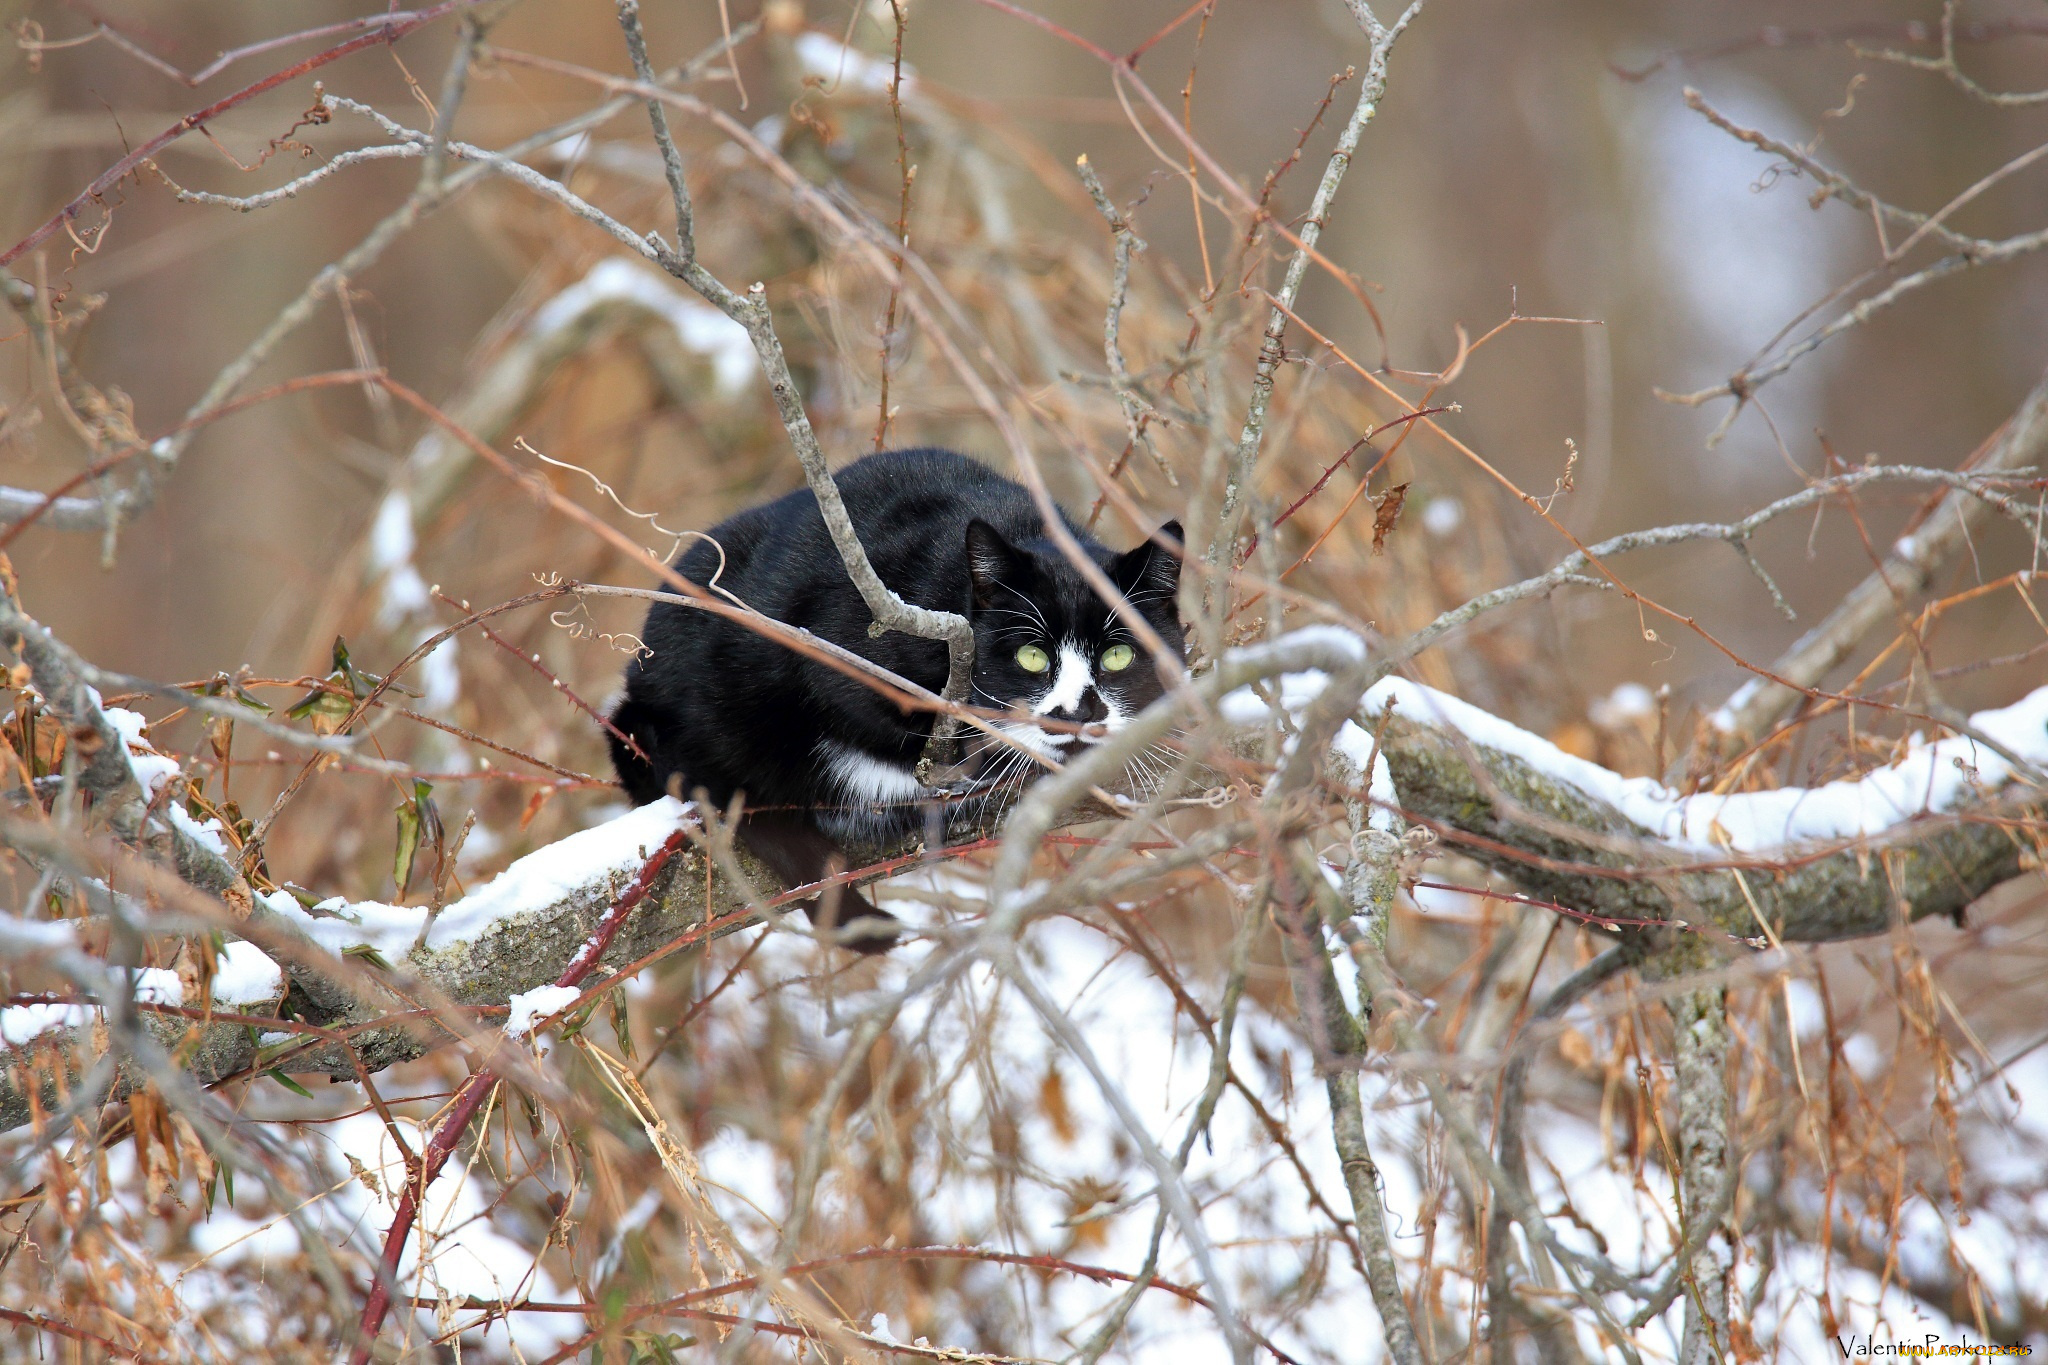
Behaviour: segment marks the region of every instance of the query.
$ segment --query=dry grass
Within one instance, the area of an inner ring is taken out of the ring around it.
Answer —
[[[1216,1288],[1164,1212],[1156,1172],[1075,1054],[981,962],[908,996],[869,1046],[849,1047],[862,1014],[937,952],[931,942],[877,963],[752,929],[675,955],[611,990],[508,1075],[429,1198],[380,1359],[1225,1358]],[[1493,1197],[1419,1077],[1441,1078],[1486,1127],[1517,1037],[1534,1055],[1530,1184],[1544,1213],[1573,1242],[1655,1281],[1682,1217],[1668,1002],[1683,990],[1726,985],[1735,1293],[1729,1355],[1790,1360],[1835,1332],[1907,1330],[1916,1312],[1981,1338],[2039,1340],[2041,887],[2037,874],[1988,896],[1964,923],[1902,923],[1888,937],[1723,956],[1674,984],[1627,972],[1554,1022],[1523,1031],[1556,984],[1615,939],[1600,927],[1488,894],[1514,888],[1453,847],[1402,894],[1387,936],[1406,993],[1378,1019],[1360,1084],[1409,1311],[1430,1360],[1473,1356],[1508,1335],[1485,1316],[1487,1226]],[[1318,139],[1256,223],[1207,173],[1206,278],[1182,254],[1141,253],[1118,318],[1145,439],[1135,449],[1102,352],[1111,233],[1063,160],[964,93],[803,78],[792,30],[742,46],[764,156],[700,119],[675,118],[690,168],[700,256],[731,284],[760,279],[824,449],[951,444],[1002,463],[992,406],[1021,432],[1056,496],[1118,546],[1193,503],[1211,530],[1275,290],[1328,145]],[[454,1046],[356,1082],[245,1074],[215,1087],[238,1120],[233,1150],[210,1150],[176,1100],[150,1087],[0,1140],[0,1341],[26,1359],[331,1360],[348,1343],[407,1165],[395,1145],[422,1148],[478,1058]],[[1175,1152],[1241,1318],[1268,1351],[1304,1361],[1372,1354],[1373,1302],[1319,1072],[1331,1060],[1275,918],[1275,848],[1302,841],[1345,862],[1341,782],[1282,831],[1254,811],[1270,763],[1245,762],[1211,801],[1165,811],[1142,835],[1155,852],[1242,820],[1255,832],[1233,848],[1106,898],[1044,917],[1017,949]],[[453,644],[456,688],[419,670],[363,721],[364,749],[404,773],[323,759],[280,808],[307,755],[158,697],[107,697],[147,717],[190,781],[188,809],[217,817],[255,889],[427,905],[619,807],[599,732],[575,699],[601,707],[631,646],[637,603],[561,599],[467,628]],[[1958,696],[2010,698],[2042,678],[2032,555],[2003,525],[1933,592],[1912,634],[1835,688],[1877,704],[1817,708],[1751,755],[1715,755],[1701,732],[1716,605],[1762,591],[1723,545],[1614,569],[1639,598],[1574,586],[1481,619],[1404,670],[1631,776],[1679,775],[1697,791],[1815,785],[1889,760],[1928,722],[1929,675],[2022,654],[1944,683]],[[1461,445],[1463,403],[1486,368],[1570,358],[1582,345],[1575,319],[1499,318],[1441,375],[1361,368],[1296,325],[1256,465],[1251,528],[1261,533],[1227,580],[1197,581],[1223,608],[1206,653],[1314,621],[1399,639],[1570,548]],[[321,683],[337,636],[358,668],[382,673],[428,631],[558,580],[645,585],[633,558],[472,460],[423,508],[409,563],[435,595],[396,612],[370,527],[178,502],[175,480],[150,516],[211,520],[221,538],[304,536],[275,581],[207,587],[253,623],[249,657],[290,662],[238,686],[281,717]],[[759,378],[724,386],[711,359],[629,319],[598,329],[481,436],[534,479],[666,557],[662,527],[699,528],[803,480]],[[516,282],[430,397],[446,411],[503,375],[538,311],[621,253],[599,228],[499,179],[416,231],[462,234],[496,276]],[[30,330],[6,383],[5,439],[26,442],[47,488],[113,451],[132,455],[113,363],[75,355],[93,302],[75,292],[57,302],[58,351]],[[262,418],[373,489],[405,486],[404,453],[434,432],[372,384],[302,390]],[[529,160],[635,229],[670,228],[668,193],[637,105],[593,135],[572,162]],[[965,931],[982,922],[995,849],[914,871],[888,884],[906,916]],[[384,367],[404,378],[405,338],[380,334],[376,289],[349,294],[347,354],[279,352],[251,387],[301,373]],[[1594,1315],[1556,1281],[1515,1273],[1527,1312],[1513,1331],[1546,1355],[1590,1358],[1604,1345]],[[65,772],[69,740],[28,689],[14,695],[5,760],[26,782]],[[1922,501],[1919,489],[1836,500],[1815,543],[1847,557]],[[86,928],[88,947],[204,980],[205,935]],[[396,886],[393,851],[422,779],[450,840],[475,818],[437,885],[434,857]],[[1187,181],[1168,170],[1108,187],[1139,236],[1189,215]],[[908,196],[907,285],[900,290],[821,218],[820,201],[892,239]],[[603,95],[488,52],[471,79],[545,94],[548,120]],[[15,865],[13,907],[26,918],[91,918],[72,883]],[[1095,824],[1046,840],[1033,868],[1050,882],[1090,874]],[[1632,1335],[1646,1360],[1678,1353],[1684,1294]],[[1230,1016],[1230,1061],[1205,1140],[1187,1131]],[[76,1078],[46,1047],[7,1054],[66,1105]],[[77,999],[61,972],[9,969],[13,999]],[[12,552],[31,602],[57,574],[30,529]],[[12,268],[31,284],[58,283],[70,246],[60,236]],[[302,171],[179,168],[225,194]],[[307,135],[322,153],[377,139],[338,111]],[[1563,517],[1585,490],[1570,450],[1551,451]],[[173,230],[125,237],[120,206],[105,250],[146,254]],[[346,197],[351,183],[408,186],[375,166],[308,190]],[[1610,666],[1652,632],[1671,668]],[[502,141],[497,86],[463,138]],[[1647,710],[1608,698],[1631,671],[1656,686]],[[1806,552],[1789,530],[1765,560],[1790,574]],[[505,46],[618,69],[617,53]],[[1323,264],[1322,311],[1358,310]],[[1200,15],[1160,51],[1189,62]],[[79,360],[77,381],[36,368],[57,352]],[[1399,1046],[1388,1014],[1421,1031],[1427,1051]],[[732,106],[717,61],[696,88]],[[426,126],[409,99],[380,99],[390,117]]]

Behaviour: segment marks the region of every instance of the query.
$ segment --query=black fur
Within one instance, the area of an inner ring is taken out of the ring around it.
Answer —
[[[935,824],[930,792],[881,801],[853,801],[834,770],[871,761],[902,782],[915,766],[931,731],[930,713],[905,713],[863,683],[728,619],[690,607],[657,602],[641,635],[648,650],[627,667],[625,695],[610,719],[648,755],[644,761],[615,735],[609,739],[620,782],[635,803],[701,790],[720,806],[741,794],[749,813],[741,838],[792,883],[816,880],[832,862],[838,838],[872,843]],[[976,635],[975,703],[1018,712],[1015,733],[1048,754],[1092,737],[1074,727],[1131,715],[1161,694],[1159,676],[1137,640],[1051,542],[1027,490],[974,461],[944,449],[916,449],[873,454],[842,469],[835,479],[871,561],[883,582],[911,603],[969,615]],[[681,555],[676,570],[698,584],[722,589],[769,616],[806,629],[937,692],[947,679],[946,646],[895,632],[870,637],[870,616],[833,547],[814,497],[806,488],[728,519]],[[1179,562],[1151,540],[1122,555],[1098,544],[1067,521],[1069,531],[1176,655],[1184,646],[1174,601]],[[1063,644],[1094,660],[1092,688],[1042,717],[1066,725],[1037,729],[1027,713],[1057,679]],[[971,752],[970,786],[1042,772],[1011,745],[981,744]],[[850,947],[887,947],[894,935],[883,914],[851,895],[868,932]],[[1050,652],[1054,667],[1035,675],[1019,665],[1018,650],[1033,643]],[[1116,673],[1100,666],[1101,653],[1120,643],[1137,649],[1136,662]],[[1178,541],[1179,524],[1168,523],[1161,536]]]

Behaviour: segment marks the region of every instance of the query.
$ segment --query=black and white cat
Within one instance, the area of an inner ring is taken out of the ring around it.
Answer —
[[[748,812],[739,833],[750,849],[793,886],[818,880],[843,859],[839,841],[869,843],[945,825],[933,792],[913,772],[934,723],[931,713],[906,713],[865,684],[721,615],[663,601],[652,606],[611,725],[632,738],[647,759],[612,734],[611,753],[621,784],[636,804],[702,790],[720,806],[741,794]],[[1159,673],[1135,636],[1052,543],[1028,490],[963,455],[930,448],[876,453],[840,470],[835,480],[872,564],[883,582],[911,604],[968,615],[975,633],[974,703],[1010,715],[996,724],[1005,739],[968,745],[970,788],[1028,779],[1071,749],[1113,731],[1163,693]],[[805,488],[724,521],[677,559],[676,570],[787,624],[800,626],[938,693],[948,675],[945,645],[894,632],[871,638],[869,614],[828,535],[815,497]],[[1180,562],[1152,539],[1121,555],[1096,542],[1067,519],[1069,532],[1176,656],[1185,648],[1175,603]],[[849,947],[880,951],[895,941],[894,919],[854,895],[842,914],[830,896],[805,908]],[[1158,538],[1178,543],[1181,526],[1170,521]]]

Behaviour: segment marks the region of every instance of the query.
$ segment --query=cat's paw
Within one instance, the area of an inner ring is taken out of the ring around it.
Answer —
[[[848,895],[840,898],[838,904],[828,913],[818,901],[807,902],[804,907],[821,939],[848,950],[865,955],[876,955],[887,952],[897,944],[903,933],[902,922],[894,915],[877,908],[861,897]]]

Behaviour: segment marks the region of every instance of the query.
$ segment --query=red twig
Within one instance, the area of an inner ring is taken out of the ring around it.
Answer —
[[[426,1191],[497,1084],[495,1069],[487,1061],[462,1085],[422,1154],[417,1177],[408,1182],[386,1237],[376,1280],[365,1304],[350,1365],[367,1365],[374,1340],[391,1305],[399,1262]],[[646,897],[657,877],[683,843],[687,831],[678,828],[649,859],[632,885],[617,899],[553,984],[560,987],[576,987],[594,967],[634,908]]]
[[[117,161],[42,225],[0,255],[0,268],[45,241],[153,157],[166,146],[240,104],[350,54],[383,43],[388,44],[443,16],[481,2],[477,0],[445,0],[429,9],[388,14],[377,30],[338,44],[256,82],[190,114]]]
[[[1136,62],[1150,44],[1142,45],[1129,56],[1119,56],[1060,24],[1006,0],[978,0],[982,5],[1025,21],[1090,54],[1110,67],[1113,82],[1128,79],[1129,85],[1164,127],[1217,183],[1221,189],[1252,214],[1255,223],[1266,210],[1169,111],[1148,84],[1138,78]],[[1310,246],[1285,224],[1269,217],[1276,234],[1303,252],[1349,292],[1371,318],[1384,354],[1386,339],[1382,318],[1359,279],[1316,248]]]
[[[540,661],[538,654],[522,651],[488,626],[478,625],[481,632],[494,644],[546,680],[573,705],[628,748],[636,757],[651,765],[653,761],[632,736],[619,729],[610,718],[594,708]],[[467,612],[471,610],[466,602],[460,602],[438,591],[434,594],[446,605]]]
[[[117,1358],[141,1360],[143,1356],[107,1338],[59,1321],[0,1307],[0,1320],[17,1323],[37,1331],[47,1331],[84,1343],[104,1347]]]
[[[91,19],[99,35],[155,70],[191,88],[198,87],[235,62],[296,43],[371,29],[383,29],[402,14],[376,13],[268,38],[221,53],[205,66],[189,74],[148,49],[135,38],[83,0],[66,0],[66,5]],[[175,43],[143,29],[137,29],[155,41],[175,47]]]
[[[1326,468],[1310,488],[1276,517],[1272,525],[1276,528],[1288,520],[1323,489],[1338,470],[1346,465],[1354,454],[1382,432],[1394,426],[1401,426],[1431,415],[1450,411],[1449,407],[1429,407],[1408,413],[1372,429],[1363,435]],[[1259,544],[1259,536],[1253,535],[1240,562],[1247,561]],[[1380,467],[1375,463],[1374,470],[1368,472],[1367,479]],[[1388,457],[1383,454],[1381,464]]]
[[[1134,67],[1149,50],[1183,25],[1206,7],[1211,6],[1215,0],[1195,0],[1187,8],[1134,48],[1123,59],[1126,64]]]
[[[1119,56],[1081,36],[1072,30],[1045,17],[1004,0],[980,0],[984,5],[1036,26],[1077,47],[1111,66],[1126,66],[1132,59]]]
[[[1343,467],[1358,450],[1379,434],[1393,426],[1402,425],[1424,417],[1449,411],[1449,407],[1430,407],[1411,412],[1374,428],[1364,435],[1331,464],[1305,493],[1275,518],[1274,523],[1276,527],[1289,519],[1324,488],[1337,470]]]

